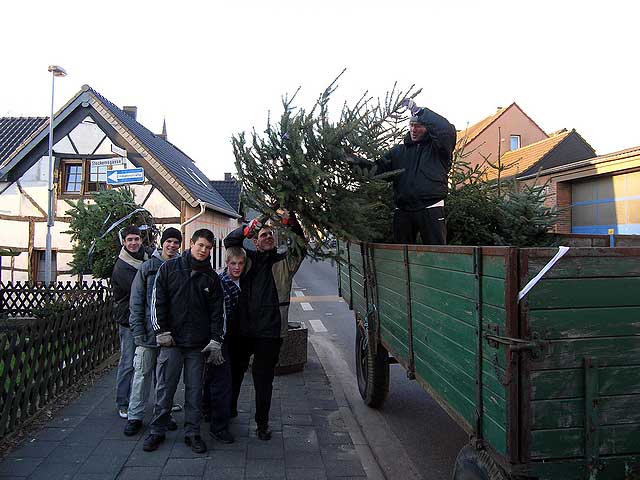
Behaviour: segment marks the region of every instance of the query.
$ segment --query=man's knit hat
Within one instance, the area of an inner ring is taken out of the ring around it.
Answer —
[[[182,236],[181,231],[177,229],[172,227],[169,227],[163,231],[160,244],[162,247],[162,245],[166,240],[171,239],[177,239],[181,244],[182,240]]]

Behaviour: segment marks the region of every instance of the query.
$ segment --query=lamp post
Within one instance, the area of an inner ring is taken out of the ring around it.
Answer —
[[[54,105],[54,95],[55,77],[63,77],[68,74],[62,67],[55,65],[49,65],[48,70],[52,75],[51,100],[51,109],[49,125],[49,136],[48,153],[49,157],[48,170],[48,201],[47,224],[45,259],[45,284],[50,285],[52,280],[51,276],[52,256],[52,244],[51,231],[55,221],[54,202],[53,177],[53,159],[52,155],[53,143],[53,127]]]

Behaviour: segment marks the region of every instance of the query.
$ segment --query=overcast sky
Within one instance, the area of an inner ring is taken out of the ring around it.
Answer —
[[[118,105],[137,105],[139,122],[158,133],[166,117],[169,140],[190,155],[207,175],[215,179],[234,169],[230,137],[236,132],[265,127],[268,110],[280,114],[280,96],[302,86],[300,105],[310,105],[324,87],[346,66],[335,103],[337,108],[343,100],[355,101],[364,90],[381,97],[397,81],[402,88],[415,84],[424,89],[417,102],[444,115],[460,129],[515,101],[548,133],[563,128],[574,128],[601,154],[640,145],[637,20],[640,7],[633,1],[482,1],[428,2],[328,0],[321,2],[247,0],[218,7],[217,2],[114,0],[107,2],[22,0],[6,2],[0,7],[3,39],[0,99],[0,116],[48,116],[51,92],[48,64],[61,64],[69,73],[68,77],[56,80],[55,106],[56,111],[86,83]]]

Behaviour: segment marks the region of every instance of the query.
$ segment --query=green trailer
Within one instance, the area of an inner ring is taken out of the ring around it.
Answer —
[[[558,248],[470,247],[373,244],[354,242],[339,242],[339,293],[354,311],[356,319],[356,361],[359,390],[367,406],[381,407],[389,389],[389,363],[399,363],[470,436],[470,443],[459,452],[453,472],[453,479],[640,479],[640,248],[571,248],[550,270],[538,275],[558,252]],[[522,290],[537,276],[527,294]]]

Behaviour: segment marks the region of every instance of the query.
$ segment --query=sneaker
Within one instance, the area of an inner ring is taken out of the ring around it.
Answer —
[[[256,434],[259,439],[265,441],[269,441],[272,437],[272,432],[269,428],[268,426],[259,426],[256,430]]]
[[[134,420],[128,420],[124,430],[124,434],[128,436],[133,436],[137,434],[140,430],[143,424],[142,420],[138,420],[132,419]]]
[[[200,435],[196,435],[192,436],[185,436],[185,444],[191,447],[193,452],[198,453],[204,453],[207,451],[207,447],[205,443],[202,439]]]
[[[214,439],[222,443],[229,444],[234,443],[235,439],[232,434],[231,434],[227,428],[221,430],[216,432],[210,431],[210,436]]]
[[[126,407],[119,407],[118,412],[119,416],[124,419],[127,419],[128,417],[128,408]]]
[[[182,405],[178,404],[173,404],[171,410],[173,412],[179,412],[183,410],[183,409]]]
[[[167,430],[172,431],[174,431],[178,429],[178,427],[177,423],[173,417],[170,417],[170,418],[167,424]]]
[[[143,450],[149,452],[156,450],[159,446],[165,439],[165,435],[153,434],[149,434],[145,439],[143,443]]]

